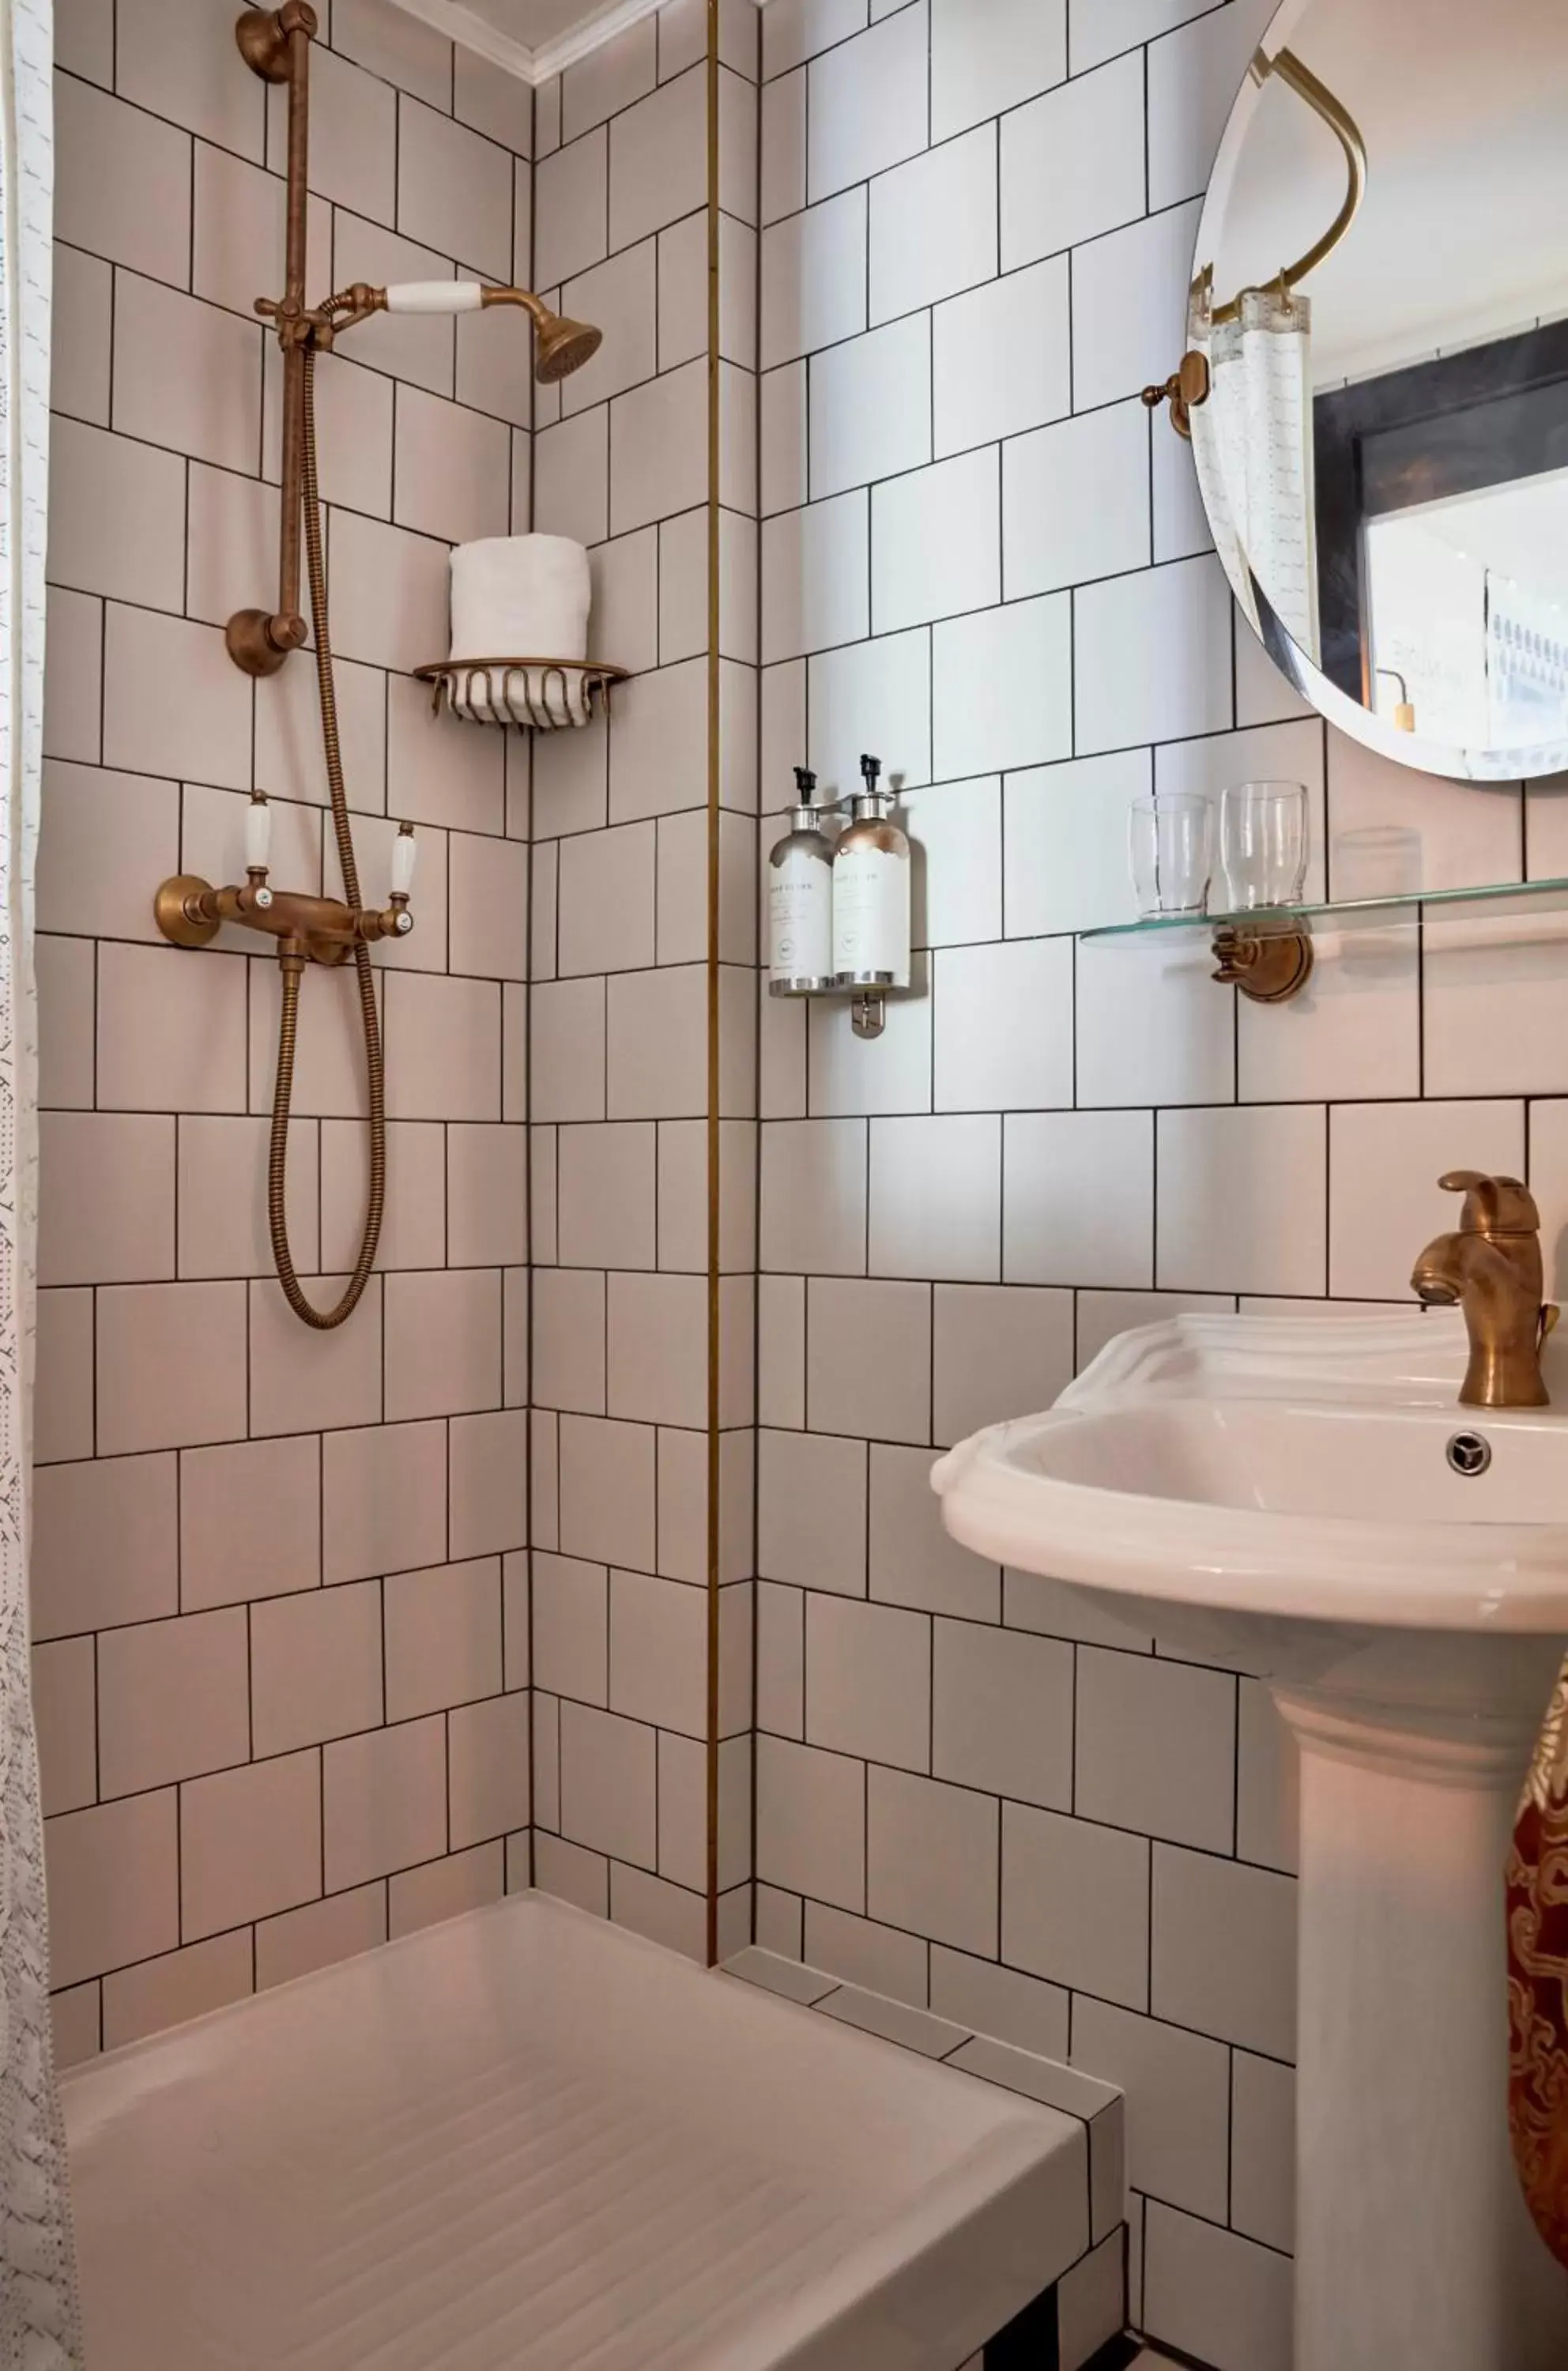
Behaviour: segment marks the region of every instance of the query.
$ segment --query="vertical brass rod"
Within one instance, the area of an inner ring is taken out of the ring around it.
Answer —
[[[285,288],[282,320],[297,324],[306,306],[310,32],[296,23],[288,35],[289,76]],[[303,434],[304,349],[292,334],[283,345],[279,616],[289,620],[300,615]]]
[[[707,0],[708,423],[708,782],[707,929],[708,1376],[706,1772],[706,1958],[711,1967],[719,1958],[721,1651],[721,1112],[720,839],[721,792],[721,374],[720,355],[720,0]]]

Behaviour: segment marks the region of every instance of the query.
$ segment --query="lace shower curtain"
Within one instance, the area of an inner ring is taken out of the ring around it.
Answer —
[[[52,194],[52,0],[0,0],[0,2365],[4,2371],[78,2371],[82,2362],[64,2149],[51,2041],[41,1819],[30,1691],[26,1601],[37,1157],[33,896],[41,756]]]
[[[1316,539],[1310,300],[1274,287],[1242,292],[1239,318],[1215,326],[1208,317],[1209,292],[1205,279],[1194,287],[1189,341],[1208,355],[1213,378],[1210,398],[1194,417],[1194,456],[1216,542],[1235,585],[1256,585],[1301,651],[1321,664]],[[1255,628],[1260,623],[1254,598],[1242,600]]]

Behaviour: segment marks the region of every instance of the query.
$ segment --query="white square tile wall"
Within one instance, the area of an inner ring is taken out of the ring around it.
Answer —
[[[537,272],[547,283],[564,274],[563,305],[605,327],[601,356],[540,404],[535,517],[591,545],[596,653],[632,670],[604,730],[542,742],[534,768],[534,1012],[529,1082],[535,1209],[551,1214],[533,1240],[532,1396],[542,1416],[535,1469],[534,1745],[538,1882],[699,1957],[708,1942],[704,1752],[708,1719],[709,1056],[708,884],[710,775],[721,794],[721,1261],[718,1502],[721,1930],[750,1929],[757,1174],[754,1070],[756,842],[757,492],[721,471],[721,646],[726,657],[719,740],[709,717],[707,55],[687,6],[622,31],[566,75],[559,133],[537,166]],[[755,12],[749,0],[725,16],[718,125],[723,437],[755,419],[756,214]],[[842,504],[787,514],[768,562],[794,582],[793,609],[818,644],[867,633],[867,494],[858,489]],[[762,1190],[781,1269],[795,1266],[790,1207],[806,1198],[797,1177],[838,1172],[863,1233],[865,1128],[856,1120],[778,1147]],[[799,1490],[779,1497],[764,1464],[759,1521],[774,1531],[805,1504]],[[820,1532],[778,1556],[819,1574]],[[775,653],[791,657],[809,647],[777,610]],[[848,607],[829,630],[823,615],[849,562]],[[549,83],[538,91],[542,123],[560,103]]]
[[[416,932],[383,981],[392,1129],[381,1274],[341,1334],[310,1335],[282,1309],[266,1237],[265,1144],[277,1011],[275,965],[243,933],[190,955],[163,945],[150,919],[156,883],[179,869],[236,878],[245,792],[271,793],[278,878],[329,891],[314,676],[307,658],[253,684],[224,654],[222,620],[275,586],[278,375],[251,299],[280,288],[283,120],[235,48],[232,11],[132,6],[115,57],[60,29],[55,488],[40,901],[44,1070],[35,1613],[57,1984],[68,1989],[71,2054],[114,2045],[502,1891],[506,1840],[525,1876],[529,1829],[525,1373],[502,1371],[502,1301],[526,1296],[525,1104],[502,1091],[522,1024],[505,986],[526,975],[527,765],[508,822],[502,739],[434,727],[407,667],[444,651],[447,541],[502,531],[531,483],[526,345],[458,347],[450,324],[375,322],[321,365],[319,408],[350,794],[368,896],[384,896],[390,815],[421,825]],[[448,41],[368,0],[342,0],[315,65],[311,298],[363,275],[530,277],[531,97],[478,82]],[[355,1244],[364,1188],[363,1055],[338,976],[306,978],[289,1191],[294,1245],[317,1301]],[[478,920],[448,929],[447,885]]]
[[[727,12],[720,76],[721,726],[710,747],[704,64],[689,6],[658,11],[530,96],[371,0],[340,0],[319,64],[312,282],[510,273],[605,324],[605,349],[577,380],[530,395],[525,351],[465,324],[376,320],[321,370],[321,415],[352,795],[373,871],[395,815],[422,827],[421,929],[385,977],[394,1196],[379,1278],[349,1336],[324,1346],[282,1322],[257,1197],[276,982],[244,943],[185,960],[154,940],[146,899],[165,873],[220,862],[252,781],[273,792],[294,866],[317,878],[324,793],[304,665],[253,688],[222,657],[222,618],[266,591],[276,483],[277,375],[248,306],[277,274],[282,120],[233,53],[227,18],[149,53],[63,24],[48,774],[40,871],[44,1175],[35,1624],[63,2022],[73,2053],[120,2041],[529,1879],[701,1953],[707,1585],[720,1588],[721,1926],[772,1946],[1128,2087],[1136,2301],[1151,2334],[1231,2371],[1284,2371],[1289,2295],[1294,1766],[1257,1683],[1173,1661],[1048,1581],[989,1568],[945,1538],[928,1479],[938,1449],[1055,1393],[1119,1329],[1245,1295],[1381,1301],[1441,1211],[1438,1168],[1518,1163],[1552,1215],[1568,1207],[1557,945],[1335,963],[1288,1012],[1236,1012],[1199,952],[1087,946],[1077,933],[1127,914],[1124,812],[1151,784],[1283,773],[1310,784],[1329,886],[1348,894],[1369,832],[1411,834],[1433,884],[1501,877],[1523,865],[1526,800],[1394,773],[1304,716],[1233,618],[1180,447],[1136,399],[1176,358],[1205,161],[1263,17],[1260,0],[776,0]],[[839,1010],[755,1009],[756,849],[800,760],[842,786],[868,748],[905,787],[917,853],[917,993],[866,1046]],[[609,724],[526,748],[431,726],[408,668],[441,646],[446,539],[534,523],[591,545],[598,653],[632,668]],[[322,978],[300,1080],[294,1227],[323,1265],[347,1258],[363,1178],[359,1079],[338,984]],[[709,1541],[708,1145],[721,1116],[719,1527]],[[720,1113],[710,1115],[706,874],[711,759],[721,799]],[[263,1555],[227,1519],[248,1495],[292,1516]],[[1356,1181],[1394,1162],[1397,1209],[1368,1239]]]
[[[1125,812],[1159,780],[1206,790],[1264,774],[1303,780],[1314,799],[1316,862],[1338,894],[1379,827],[1411,834],[1429,882],[1505,879],[1522,867],[1524,803],[1382,768],[1300,711],[1235,619],[1178,442],[1136,399],[1179,358],[1198,203],[1221,124],[1270,10],[1262,0],[934,0],[905,7],[768,0],[762,87],[762,798],[773,815],[801,758],[841,788],[870,748],[902,781],[917,860],[917,992],[865,1047],[839,1011],[761,1009],[759,1386],[758,1915],[783,1949],[1127,2084],[1136,2296],[1149,2331],[1228,2371],[1285,2371],[1291,2238],[1293,1752],[1258,1684],[1170,1660],[1047,1580],[994,1571],[945,1539],[928,1482],[933,1452],[982,1425],[1047,1403],[1114,1333],[1183,1308],[1233,1309],[1239,1298],[1397,1300],[1416,1249],[1445,1220],[1435,1174],[1455,1162],[1528,1168],[1552,1231],[1568,1194],[1560,1065],[1562,938],[1515,953],[1395,945],[1325,959],[1309,995],[1278,1013],[1241,1007],[1209,980],[1208,948],[1088,945],[1076,933],[1130,916]],[[1393,1205],[1367,1236],[1364,1182],[1394,1175]],[[1536,798],[1531,849],[1554,815]]]

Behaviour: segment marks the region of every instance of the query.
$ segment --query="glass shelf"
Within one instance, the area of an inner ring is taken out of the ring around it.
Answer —
[[[1401,916],[1418,920],[1425,908],[1449,908],[1523,898],[1543,908],[1568,907],[1568,877],[1552,877],[1540,880],[1413,891],[1333,901],[1308,901],[1234,911],[1220,909],[1199,915],[1162,915],[1093,928],[1081,934],[1088,940],[1140,937],[1180,931],[1213,932],[1228,929],[1256,932],[1316,919],[1344,927],[1377,926]]]

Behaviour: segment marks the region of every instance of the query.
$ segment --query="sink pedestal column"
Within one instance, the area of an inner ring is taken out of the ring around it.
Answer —
[[[1296,2371],[1560,2371],[1568,2361],[1568,2278],[1534,2231],[1513,2169],[1508,2138],[1505,1863],[1533,1733],[1511,1720],[1362,1718],[1278,1688],[1275,1698],[1302,1746]]]

